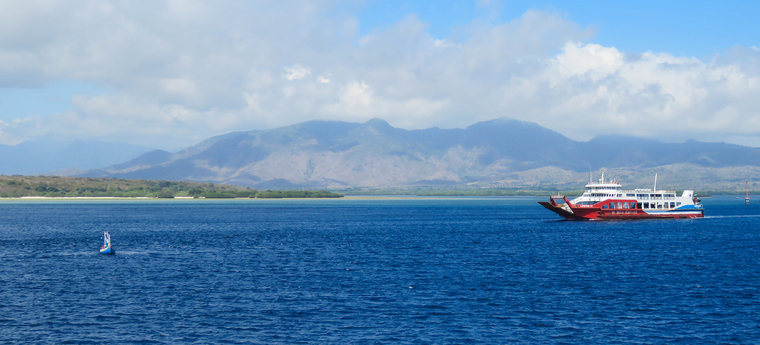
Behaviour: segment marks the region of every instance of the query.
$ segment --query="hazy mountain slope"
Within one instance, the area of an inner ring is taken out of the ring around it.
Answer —
[[[586,155],[589,165],[595,169],[601,166],[618,167],[652,167],[678,163],[688,163],[706,167],[744,166],[742,165],[760,166],[760,149],[756,148],[722,143],[706,143],[690,140],[684,143],[664,143],[652,140],[621,136],[600,136],[586,143],[578,143],[578,152],[594,153]]]
[[[70,143],[58,142],[24,142],[14,146],[0,145],[0,174],[10,175],[14,174],[35,175],[47,173],[52,171],[68,169],[88,170],[129,160],[149,150],[147,147],[122,143],[113,143],[94,141],[75,141]]]
[[[464,129],[442,129],[406,130],[395,128],[379,118],[362,124],[332,121],[312,121],[265,131],[236,132],[211,138],[175,154],[155,150],[128,162],[88,172],[82,176],[202,181],[228,183],[265,188],[431,185],[472,183],[487,184],[509,184],[517,180],[536,181],[522,172],[532,172],[541,175],[543,179],[563,179],[574,174],[602,168],[646,168],[677,164],[716,168],[735,166],[760,166],[760,149],[727,144],[693,142],[671,144],[636,138],[613,136],[599,137],[587,142],[576,142],[536,124],[507,119],[500,119],[478,123]]]

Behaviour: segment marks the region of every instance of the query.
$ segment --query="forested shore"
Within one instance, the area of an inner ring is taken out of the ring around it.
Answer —
[[[344,195],[324,191],[302,190],[267,190],[263,191],[247,187],[219,184],[183,181],[143,180],[80,177],[0,175],[0,198],[37,197],[63,198],[68,197],[118,197],[131,198],[135,197],[164,198],[184,197],[203,198],[338,198]]]

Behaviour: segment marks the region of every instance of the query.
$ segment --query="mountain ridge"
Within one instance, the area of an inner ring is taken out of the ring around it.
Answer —
[[[678,166],[684,169],[715,169],[744,166],[760,166],[760,149],[732,144],[691,141],[683,143],[664,143],[654,140],[620,136],[599,136],[587,142],[575,141],[537,124],[505,118],[476,123],[464,129],[443,129],[435,128],[408,130],[393,127],[382,119],[373,119],[363,123],[313,120],[269,130],[233,132],[210,138],[176,153],[157,150],[149,152],[127,162],[89,171],[78,176],[178,180],[235,184],[258,188],[329,188],[463,185],[498,186],[517,179],[527,181],[524,173],[552,167],[571,175],[602,168],[615,169],[623,168],[644,170],[664,166]]]

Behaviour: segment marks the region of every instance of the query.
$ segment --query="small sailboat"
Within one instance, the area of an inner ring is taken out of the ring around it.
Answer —
[[[750,198],[748,192],[748,181],[745,181],[746,191],[745,204],[748,205],[749,205],[750,201]]]
[[[102,247],[100,248],[100,252],[101,254],[114,255],[116,251],[112,248],[111,243],[110,235],[109,235],[108,231],[104,231],[104,233],[103,237],[104,243]]]

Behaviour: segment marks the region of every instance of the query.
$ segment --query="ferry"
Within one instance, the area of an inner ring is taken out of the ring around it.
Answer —
[[[704,218],[704,209],[700,200],[695,195],[694,190],[685,190],[680,197],[675,191],[667,190],[656,190],[656,174],[654,189],[645,189],[623,190],[621,184],[617,181],[605,181],[603,171],[601,177],[596,183],[591,181],[585,187],[585,191],[581,196],[571,200],[562,195],[551,196],[548,202],[538,202],[544,207],[567,219],[576,220],[611,220],[665,218]]]

